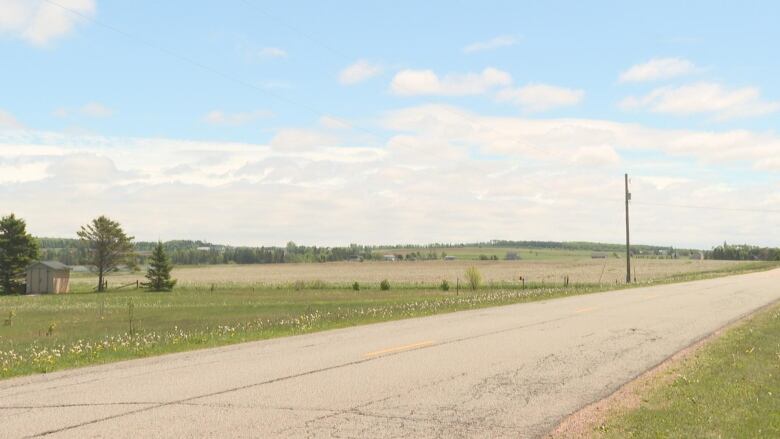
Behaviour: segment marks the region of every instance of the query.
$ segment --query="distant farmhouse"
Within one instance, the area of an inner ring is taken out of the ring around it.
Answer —
[[[70,267],[56,261],[39,261],[33,263],[27,268],[26,275],[26,294],[54,294],[67,293],[69,288]]]
[[[384,261],[393,262],[396,260],[396,256],[392,254],[387,254],[383,256],[383,259]]]
[[[449,255],[442,258],[446,261],[451,261],[456,260],[456,257],[451,255]]]

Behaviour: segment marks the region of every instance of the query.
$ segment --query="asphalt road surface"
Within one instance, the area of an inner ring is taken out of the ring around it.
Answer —
[[[405,320],[111,364],[37,376],[0,381],[0,436],[10,437],[213,437],[538,437],[549,431],[566,415],[605,396],[644,371],[720,327],[780,297],[780,270],[687,283],[618,291]]]

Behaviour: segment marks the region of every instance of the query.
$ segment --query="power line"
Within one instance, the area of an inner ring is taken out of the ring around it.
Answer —
[[[311,42],[342,58],[346,61],[351,61],[355,58],[342,51],[337,49],[330,45],[325,43],[323,39],[303,30],[272,14],[255,4],[251,4],[248,0],[241,0],[244,4],[257,11],[273,22],[286,28],[300,35]],[[485,125],[474,118],[455,111],[446,106],[442,106],[441,109],[466,121],[481,127]],[[523,145],[542,153],[547,153],[549,152],[529,143]],[[396,84],[395,87],[414,95],[414,91],[402,85]],[[494,128],[490,127],[491,131],[504,135],[511,138],[513,134],[501,131]]]
[[[299,107],[321,117],[330,117],[352,128],[378,137],[388,141],[387,137],[367,128],[356,125],[347,120],[333,116],[306,103],[291,99],[285,96],[260,87],[252,83],[215,68],[191,58],[180,54],[162,46],[82,13],[76,10],[63,5],[53,0],[43,0],[46,2],[90,22],[109,30],[137,43],[141,44],[161,52],[178,60],[196,67],[200,69],[238,84],[255,90],[291,105]]]
[[[320,117],[328,117],[336,120],[351,128],[379,138],[387,142],[391,138],[373,130],[355,124],[346,119],[337,117],[310,105],[260,87],[252,83],[181,54],[97,19],[52,0],[43,0],[48,3],[83,19],[120,35],[128,39],[156,50],[180,61],[191,65],[227,80],[252,89],[281,101],[304,109]],[[323,43],[313,36],[298,29],[264,12],[266,16],[313,41],[330,51],[346,59],[350,58],[345,54]],[[484,126],[475,120],[444,106],[443,110],[479,126]],[[531,144],[526,144],[529,148],[545,153],[542,149]],[[493,128],[489,128],[495,132],[500,132]],[[507,133],[501,133],[506,135],[512,137]]]
[[[634,205],[658,207],[677,208],[700,210],[727,211],[755,213],[780,213],[780,209],[771,209],[756,207],[750,207],[748,206],[742,207],[702,205],[678,203],[662,203],[639,201],[632,198],[630,203]],[[593,201],[598,201],[612,203],[623,203],[624,199],[608,197],[589,196],[587,199]],[[582,199],[576,198],[556,198],[551,201],[559,202],[564,201],[579,201]]]
[[[252,83],[171,50],[87,15],[52,0],[43,0],[46,2],[79,17],[136,42],[144,45],[179,60],[227,80],[252,89],[294,106],[302,108],[320,117],[330,117],[339,121],[352,128],[378,137],[387,141],[388,137],[374,131],[352,123],[348,120],[336,117],[303,102],[298,101],[260,87]],[[661,207],[695,209],[763,213],[780,213],[780,210],[755,208],[729,207],[675,204],[651,203],[631,200],[633,204]],[[320,39],[289,24],[260,9],[265,16],[301,35],[309,40],[333,53],[346,59],[351,59],[348,55],[325,43]],[[444,106],[444,110],[476,125],[483,126],[480,122],[461,113]],[[545,152],[540,148],[531,144],[525,145],[540,152]],[[509,134],[490,127],[492,131],[510,136]],[[615,202],[622,201],[615,199],[608,199]],[[252,6],[245,0],[241,0],[246,4]]]
[[[246,0],[240,0],[246,5],[261,13],[276,24],[283,26],[296,33],[304,37],[314,43],[324,48],[334,54],[346,59],[351,59],[351,57],[345,53],[338,50],[330,45],[325,43],[321,38],[304,31],[277,17],[269,13],[264,9],[255,4],[252,4]]]
[[[761,213],[780,213],[780,210],[756,208],[738,207],[703,206],[703,205],[673,204],[645,202],[632,200],[632,204],[637,204],[658,207],[681,208],[689,209],[708,210],[731,211]]]

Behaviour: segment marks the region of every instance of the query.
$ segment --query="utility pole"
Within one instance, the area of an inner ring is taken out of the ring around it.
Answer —
[[[628,189],[628,174],[625,174],[625,199],[626,233],[626,283],[630,283],[631,281],[630,243],[629,232],[629,202],[631,198],[631,195]]]

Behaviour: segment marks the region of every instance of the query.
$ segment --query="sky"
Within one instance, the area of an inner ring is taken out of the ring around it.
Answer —
[[[775,46],[780,39],[779,2],[576,2],[460,1],[328,2],[227,0],[222,2],[67,0],[0,0],[0,215],[14,213],[27,221],[29,231],[38,236],[74,237],[79,227],[102,213],[120,222],[128,233],[142,240],[196,239],[232,245],[282,245],[288,241],[312,245],[472,242],[492,239],[621,242],[625,237],[624,173],[630,174],[632,240],[637,243],[708,248],[723,242],[780,246],[780,80],[780,61]]]

